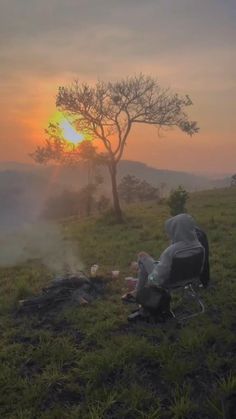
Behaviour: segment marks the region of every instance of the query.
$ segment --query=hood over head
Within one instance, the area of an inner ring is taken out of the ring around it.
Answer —
[[[179,214],[167,220],[165,224],[165,228],[168,235],[172,241],[172,243],[175,243],[180,241],[185,242],[189,242],[197,240],[196,232],[195,231],[195,225],[196,225],[195,221],[190,215],[186,214]]]

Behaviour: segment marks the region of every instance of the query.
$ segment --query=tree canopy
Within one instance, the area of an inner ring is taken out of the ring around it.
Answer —
[[[69,113],[73,116],[76,129],[80,132],[85,132],[96,140],[101,140],[108,155],[118,162],[122,155],[127,138],[133,124],[143,124],[156,125],[160,128],[165,127],[177,127],[191,136],[199,130],[196,121],[190,121],[184,109],[193,104],[188,95],[181,97],[177,94],[173,94],[170,90],[161,88],[157,80],[149,76],[141,75],[134,77],[129,77],[123,80],[115,82],[104,82],[100,81],[94,86],[90,86],[86,83],[80,84],[77,80],[70,87],[59,87],[56,104],[58,108]]]
[[[176,127],[185,133],[191,136],[199,131],[196,121],[190,120],[185,110],[193,103],[188,95],[181,96],[161,87],[158,81],[153,77],[140,74],[140,75],[113,82],[98,81],[94,86],[76,81],[69,86],[60,86],[58,92],[56,103],[57,108],[71,119],[77,131],[84,134],[85,138],[93,139],[76,145],[70,145],[61,137],[59,127],[51,124],[47,133],[48,137],[45,141],[44,147],[38,147],[32,156],[37,161],[41,163],[52,159],[62,162],[75,162],[83,158],[101,164],[107,165],[111,179],[114,209],[118,220],[122,220],[122,215],[117,188],[117,165],[122,157],[127,140],[132,127],[136,124],[154,125],[160,129],[165,127],[172,128]]]

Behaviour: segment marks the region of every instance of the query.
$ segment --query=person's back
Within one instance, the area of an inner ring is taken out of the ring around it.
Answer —
[[[165,251],[161,254],[159,263],[155,266],[151,275],[149,275],[149,281],[151,281],[155,284],[159,286],[164,286],[166,282],[168,282],[172,264],[172,261],[177,252],[181,252],[182,257],[186,257],[191,256],[198,253],[202,251],[202,246],[197,236],[195,229],[195,223],[193,219],[190,215],[186,214],[180,214],[167,220],[165,224],[165,228],[168,235],[171,241],[171,245],[165,249]]]
[[[200,280],[204,287],[207,287],[208,283],[209,285],[210,277],[210,273],[209,254],[209,245],[207,236],[205,232],[197,226],[195,226],[195,230],[199,241],[203,247],[205,251],[205,256],[204,263],[202,271],[200,275]]]

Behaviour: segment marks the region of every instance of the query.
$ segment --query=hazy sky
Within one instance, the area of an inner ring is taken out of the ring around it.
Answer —
[[[147,126],[135,128],[130,138],[124,157],[142,161],[156,167],[191,171],[236,172],[236,82],[236,57],[235,53],[236,33],[236,0],[52,0],[0,0],[0,110],[1,125],[0,138],[0,160],[30,161],[28,155],[44,137],[44,130],[50,117],[55,110],[55,97],[59,85],[68,84],[75,79],[92,82],[98,78],[108,80],[142,72],[156,76],[164,87],[170,87],[176,92],[189,94],[195,104],[191,109],[191,118],[198,120],[202,131],[191,139],[177,130],[166,133],[164,138],[159,138],[156,130]]]

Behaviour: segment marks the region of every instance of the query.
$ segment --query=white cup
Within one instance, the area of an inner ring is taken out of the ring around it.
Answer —
[[[120,271],[119,270],[115,270],[113,271],[112,272],[112,278],[115,279],[119,277]]]
[[[94,264],[93,266],[92,264],[91,271],[91,276],[94,277],[96,276],[99,266],[99,265]]]

